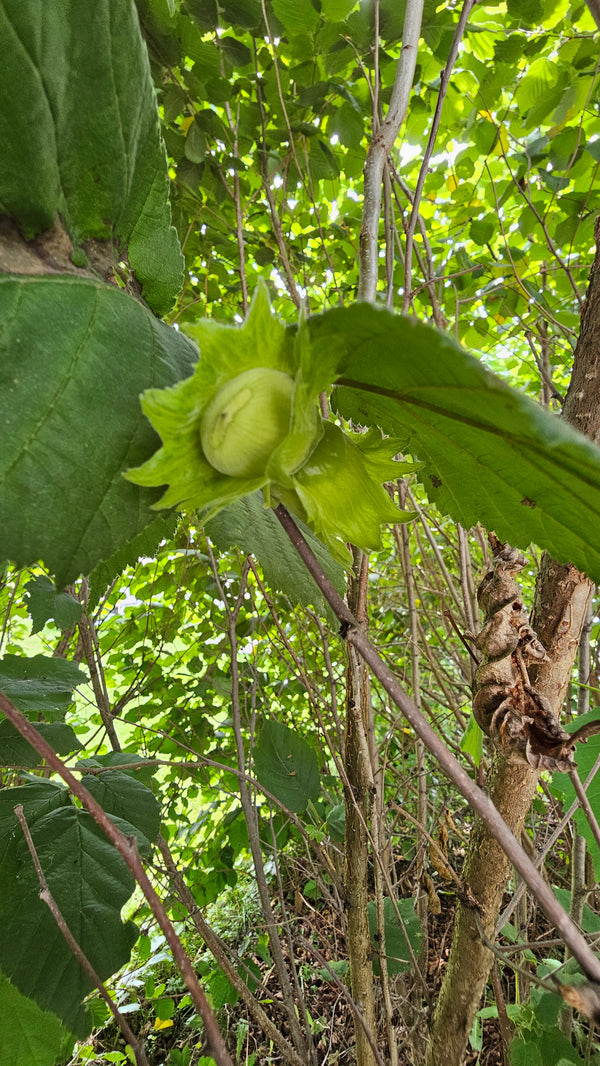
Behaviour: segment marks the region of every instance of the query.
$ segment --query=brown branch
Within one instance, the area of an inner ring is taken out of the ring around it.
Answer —
[[[208,924],[203,917],[192,893],[186,883],[183,875],[177,866],[167,843],[162,836],[158,837],[158,845],[166,865],[167,873],[181,902],[186,908],[197,930],[220,967],[244,1003],[256,1023],[277,1048],[289,1066],[305,1066],[304,1060],[300,1058],[292,1046],[280,1032],[253,995],[247,985],[226,954],[226,945]]]
[[[226,592],[221,581],[211,544],[206,542],[213,575],[226,614],[231,667],[231,714],[237,759],[240,802],[244,813],[257,886],[274,962],[282,993],[282,1003],[285,1008],[294,1046],[300,1056],[312,1058],[312,1038],[308,1030],[305,1038],[298,1020],[292,985],[286,965],[283,949],[273,908],[262,855],[258,815],[249,790],[245,774],[246,760],[246,748],[243,734],[237,635],[238,619],[247,585],[247,579],[250,566],[249,561],[245,559],[242,571],[239,592],[232,608],[229,603]]]
[[[506,1065],[508,1062],[508,1048],[514,1035],[514,1024],[509,1020],[506,1008],[506,1003],[501,984],[498,964],[496,960],[492,966],[491,979],[497,1006],[499,1026],[503,1047],[503,1057]]]
[[[374,1056],[377,1066],[385,1066],[384,1061],[378,1048],[372,1032],[366,1024],[363,1012],[360,1005],[353,998],[348,989],[322,954],[311,941],[299,935],[298,940],[303,948],[316,959],[319,964],[328,971],[332,981],[340,991],[363,1030]]]
[[[135,838],[129,838],[120,832],[97,801],[69,770],[48,743],[4,694],[0,691],[0,711],[55,772],[61,777],[71,791],[89,812],[127,864],[144,895],[153,914],[167,941],[197,1010],[202,1019],[212,1054],[218,1066],[234,1066],[213,1013],[198,980],[195,970],[139,858]]]
[[[443,614],[450,624],[452,628],[467,651],[476,666],[480,663],[480,656],[474,651],[466,637],[460,629],[450,609],[445,609]]]
[[[600,827],[597,820],[588,798],[586,790],[583,785],[576,770],[574,768],[569,774],[581,808],[584,812],[597,845],[600,849]]]
[[[79,624],[79,633],[85,659],[90,675],[96,703],[113,751],[121,751],[121,746],[114,725],[114,720],[103,672],[95,628],[92,619],[86,614],[85,609]]]
[[[18,804],[13,810],[21,826],[37,874],[40,887],[39,898],[48,906],[61,933],[80,966],[95,986],[112,1013],[125,1041],[133,1050],[137,1066],[148,1066],[143,1042],[138,1040],[112,998],[107,991],[101,979],[71,932],[48,886],[24,813],[23,804]]]
[[[591,950],[585,938],[573,923],[498,812],[488,795],[476,785],[420,712],[359,626],[353,615],[336,590],[287,510],[280,503],[275,513],[318,586],[342,624],[341,631],[347,642],[357,649],[392,700],[404,714],[409,723],[438,761],[441,767],[474,809],[499,843],[563,938],[590,979],[600,982],[600,962]]]

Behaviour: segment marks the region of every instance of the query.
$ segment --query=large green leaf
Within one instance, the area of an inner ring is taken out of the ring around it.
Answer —
[[[85,775],[82,779],[82,783],[94,797],[107,813],[126,820],[143,833],[149,841],[156,841],[160,827],[160,807],[152,791],[139,780],[124,772],[110,770],[98,775]]]
[[[46,720],[62,719],[72,699],[73,689],[87,680],[86,675],[81,671],[76,663],[56,657],[40,655],[29,657],[24,657],[10,654],[0,660],[0,689],[15,705],[26,716],[42,714]]]
[[[40,756],[31,745],[27,742],[10,722],[0,719],[0,766],[27,767],[32,768],[38,766],[41,761]],[[36,722],[36,728],[39,733],[52,747],[56,753],[62,755],[78,751],[82,746],[71,727],[61,722],[48,724]]]
[[[58,593],[54,583],[44,575],[40,575],[28,582],[25,588],[28,598],[27,606],[33,623],[32,633],[37,633],[43,629],[47,621],[52,620],[63,631],[70,629],[80,620],[83,610],[83,604],[67,592]]]
[[[277,797],[286,808],[293,812],[303,811],[310,800],[316,800],[320,790],[320,780],[316,753],[304,739],[293,730],[282,724],[273,720],[267,720],[262,727],[254,753],[255,772],[260,783]]]
[[[160,542],[165,539],[171,538],[176,528],[178,519],[177,515],[165,516],[161,514],[152,521],[138,534],[120,548],[109,558],[100,562],[94,569],[89,578],[88,612],[92,612],[115,577],[119,575],[129,566],[135,565],[142,556],[153,557]]]
[[[450,338],[423,324],[359,303],[349,308],[332,310],[310,320],[312,340],[329,360],[337,352],[338,374],[337,406],[342,414],[358,423],[380,426],[386,433],[404,439],[405,449],[426,463],[420,475],[430,496],[442,510],[469,527],[479,521],[515,546],[526,547],[533,541],[563,562],[570,561],[600,582],[600,549],[596,532],[600,519],[600,449],[555,416],[551,415],[497,378]]]
[[[520,1033],[511,1043],[509,1049],[509,1058],[510,1066],[545,1066],[536,1036],[532,1036],[531,1039],[525,1039]]]
[[[64,786],[47,780],[36,779],[27,784],[0,791],[0,857],[5,852],[15,834],[17,826],[14,813],[14,807],[19,804],[23,806],[26,817],[29,823],[42,817],[60,807],[70,805],[70,794]],[[10,875],[7,871],[7,865],[3,859],[0,865],[0,902],[4,895],[5,885],[10,884]]]
[[[3,148],[0,158],[0,210],[14,219],[28,239],[50,228],[60,214],[75,245],[88,238],[111,242],[107,247],[114,265],[127,259],[142,285],[143,295],[157,313],[168,312],[183,282],[183,262],[176,233],[171,225],[166,156],[160,135],[158,110],[146,51],[132,0],[104,0],[91,6],[86,0],[0,0],[0,36],[4,43],[4,57],[0,72],[0,138]]]
[[[127,866],[88,813],[68,805],[36,818],[30,808],[26,813],[34,844],[52,895],[73,936],[102,979],[107,978],[127,961],[138,933],[132,922],[121,923],[120,910],[133,891],[134,880]],[[81,1037],[90,1031],[89,1017],[82,1001],[92,986],[67,945],[48,907],[39,898],[39,881],[20,827],[13,813],[15,827],[3,865],[9,857],[16,874],[11,880],[3,879],[0,901],[0,968],[23,994],[33,999],[42,1009],[51,1011],[60,1018],[70,1031]]]
[[[236,547],[247,553],[254,554],[262,566],[268,584],[283,591],[294,603],[314,606],[329,617],[333,617],[326,607],[321,594],[271,509],[265,507],[261,492],[256,492],[228,506],[207,524],[206,529],[210,536],[221,550]],[[303,532],[325,571],[341,594],[344,590],[344,570],[310,531],[303,526]]]
[[[394,904],[388,896],[384,900],[384,924],[387,966],[389,976],[412,969],[412,961],[407,944],[407,938],[414,955],[418,956],[420,950],[422,937],[421,922],[414,910],[413,899],[407,898],[396,901],[402,924],[399,921]],[[368,917],[370,934],[374,950],[376,945],[377,923],[376,902],[371,900],[368,905]],[[379,962],[376,958],[373,963],[374,973],[379,974]]]
[[[30,999],[22,995],[18,990],[5,976],[0,973],[0,1066],[54,1066],[59,1054],[69,1036],[56,1015],[42,1010]]]
[[[309,0],[273,0],[273,9],[277,17],[283,24],[287,32],[292,35],[314,33],[320,21],[319,14]]]
[[[139,754],[134,750],[125,749],[120,751],[112,751],[102,755],[97,755],[92,758],[82,759],[78,761],[78,768],[83,769],[89,767],[112,767],[135,780],[140,781],[150,789],[153,784],[153,779],[158,770],[156,763]],[[128,769],[121,769],[126,765]]]
[[[0,278],[0,420],[4,431],[0,472],[0,557],[13,559],[20,566],[42,559],[56,575],[59,588],[82,572],[88,573],[156,518],[150,507],[159,493],[139,489],[120,476],[123,469],[149,457],[158,441],[140,410],[139,392],[152,385],[168,386],[188,373],[198,354],[190,341],[152,316],[142,304],[110,286],[71,276]]]

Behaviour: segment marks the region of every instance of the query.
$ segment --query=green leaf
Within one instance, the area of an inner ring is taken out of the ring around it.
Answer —
[[[246,66],[252,62],[252,52],[241,40],[229,35],[222,35],[220,38],[220,45],[223,51],[226,64],[229,68],[235,69]]]
[[[187,373],[197,354],[188,339],[156,319],[140,303],[112,287],[78,278],[63,276],[59,278],[0,277],[0,419],[4,428],[0,475],[0,555],[24,567],[41,559],[55,574],[59,588],[82,573],[87,573],[142,530],[155,516],[150,508],[156,493],[141,492],[121,477],[124,467],[148,457],[157,440],[139,411],[139,393],[150,384],[169,385]]]
[[[509,1047],[509,1058],[510,1066],[547,1066],[547,1064],[542,1058],[537,1039],[527,1040],[518,1035],[512,1042]]]
[[[152,520],[142,531],[120,548],[109,558],[99,563],[90,574],[87,610],[91,613],[98,604],[101,598],[116,577],[123,573],[127,567],[135,565],[141,557],[153,557],[161,541],[170,539],[174,533],[179,519],[175,514],[167,517],[161,514]]]
[[[175,230],[171,227],[166,157],[159,130],[158,110],[145,46],[142,40],[134,4],[117,0],[106,0],[96,9],[92,20],[86,0],[59,0],[44,6],[43,29],[41,33],[39,0],[2,0],[0,7],[0,34],[6,45],[6,59],[0,71],[0,94],[7,103],[0,116],[0,137],[4,148],[0,162],[0,202],[3,213],[12,217],[28,238],[50,228],[59,214],[75,244],[89,238],[107,241],[106,253],[118,261],[127,259],[142,285],[144,297],[159,315],[168,312],[183,282],[183,262]]]
[[[346,20],[351,12],[358,6],[357,0],[321,0],[321,13],[324,19],[328,21],[337,22]]]
[[[123,773],[151,788],[153,783],[153,779],[158,769],[156,764],[135,752],[126,749],[121,751],[112,751],[105,754],[79,760],[77,764],[78,768],[97,767],[108,767],[117,768]],[[129,769],[122,769],[126,764]],[[130,765],[135,763],[135,769]]]
[[[327,814],[326,821],[327,830],[332,840],[340,843],[344,841],[345,835],[345,804],[341,803],[336,805],[329,810]]]
[[[336,111],[331,121],[330,132],[337,134],[341,143],[349,148],[359,148],[364,134],[364,119],[362,114],[357,112],[346,100]]]
[[[291,36],[314,33],[320,22],[320,16],[310,0],[272,0],[274,13]]]
[[[0,972],[0,1066],[54,1066],[64,1045],[73,1042],[69,1034],[55,1014],[41,1010],[39,1006],[29,998],[24,995]]]
[[[254,751],[254,761],[256,777],[265,788],[276,796],[279,801],[289,810],[295,813],[303,811],[310,800],[317,800],[320,790],[320,781],[317,756],[314,750],[297,732],[274,720],[267,720],[261,728],[258,741]]]
[[[554,86],[557,79],[557,66],[555,62],[544,57],[540,57],[532,62],[516,89],[515,98],[520,110],[524,113],[528,112],[545,97]],[[539,0],[530,0],[535,4]]]
[[[202,163],[206,155],[207,149],[206,136],[196,123],[192,123],[187,135],[185,142],[185,156],[193,163]]]
[[[10,722],[0,719],[0,766],[15,766],[32,768],[40,765],[41,757],[32,746],[27,742]],[[36,729],[40,734],[51,746],[57,754],[64,755],[80,750],[82,746],[71,727],[63,723],[36,723]]]
[[[81,617],[84,606],[70,594],[65,592],[58,592],[54,583],[45,576],[41,575],[28,582],[25,587],[28,598],[28,608],[33,624],[32,633],[34,634],[42,630],[47,621],[54,620],[58,628],[64,631],[74,627]]]
[[[558,993],[549,992],[538,988],[532,991],[530,1000],[533,1007],[535,1016],[542,1026],[549,1028],[557,1024],[560,1014],[564,1007],[564,1001]]]
[[[94,775],[84,775],[82,783],[107,813],[125,820],[141,831],[150,842],[156,841],[160,828],[160,807],[152,791],[139,780],[126,773],[108,769],[105,773]]]
[[[152,1002],[157,1016],[161,1020],[167,1020],[173,1017],[175,1006],[174,1000],[170,997],[162,997]]]
[[[357,424],[378,425],[388,434],[404,439],[404,449],[426,463],[419,475],[434,503],[468,528],[480,521],[504,540],[524,549],[533,541],[563,562],[570,562],[600,582],[600,551],[595,533],[600,521],[600,450],[578,432],[499,380],[449,337],[418,323],[363,304],[330,311],[309,320],[314,341],[328,359],[337,347],[340,374],[337,404],[342,414]]]
[[[221,551],[236,547],[247,553],[253,553],[260,563],[269,586],[279,589],[294,602],[306,606],[311,605],[332,620],[334,615],[326,606],[320,591],[296,552],[272,510],[265,507],[261,493],[254,493],[230,505],[208,523],[207,532]],[[327,550],[306,527],[302,526],[303,532],[320,563],[340,594],[344,593],[345,581],[343,568],[331,556]]]
[[[580,924],[583,931],[589,934],[596,934],[600,933],[600,916],[585,903]],[[553,887],[553,891],[564,910],[570,913],[572,895],[570,890]]]
[[[507,10],[510,17],[518,21],[529,28],[532,24],[539,23],[543,16],[543,5],[542,0],[507,0]]]
[[[9,654],[0,661],[0,689],[22,713],[29,717],[40,713],[48,720],[62,719],[72,700],[72,693],[75,687],[87,681],[87,676],[81,671],[76,663],[56,657],[40,655],[25,657]]]
[[[384,919],[385,945],[388,974],[392,975],[410,970],[412,963],[407,946],[407,937],[414,954],[418,956],[420,950],[422,935],[420,919],[415,913],[412,899],[408,898],[397,900],[396,904],[402,923],[399,922],[394,904],[390,898],[384,897]],[[377,916],[375,901],[369,901],[368,906],[368,915],[369,927],[373,949],[376,950]],[[379,962],[376,957],[373,964],[374,973],[380,974]]]
[[[472,714],[468,723],[460,743],[460,750],[471,755],[474,761],[476,766],[479,766],[483,755],[483,734],[481,729]]]
[[[218,969],[211,976],[207,986],[212,1006],[215,1011],[220,1011],[228,1004],[234,1005],[239,1000],[239,994],[234,988],[225,974],[222,970]]]
[[[493,236],[495,229],[494,224],[490,221],[486,219],[472,221],[474,222],[470,225],[469,235],[476,245],[481,246],[485,245]]]
[[[2,790],[0,794],[0,853],[6,848],[8,840],[17,833],[18,827],[14,813],[14,807],[19,804],[23,806],[26,818],[29,824],[60,807],[69,806],[71,802],[69,793],[63,785],[47,780],[34,779],[28,784]],[[4,894],[4,888],[7,883],[5,866],[3,862],[0,866],[0,903]]]
[[[106,979],[128,960],[138,932],[132,922],[121,923],[120,910],[133,891],[134,880],[124,861],[87,812],[65,805],[39,818],[26,814],[35,847],[52,895],[72,934],[102,979]],[[56,1013],[70,1031],[81,1037],[88,1035],[90,1025],[83,999],[93,986],[70,951],[48,907],[39,898],[40,885],[23,834],[13,813],[14,832],[9,846],[17,873],[11,884],[4,881],[0,904],[0,967],[21,992],[31,998],[43,1009]]]
[[[570,1041],[557,1025],[549,1029],[543,1028],[540,1037],[540,1050],[544,1066],[584,1066],[584,1060],[577,1052]]]

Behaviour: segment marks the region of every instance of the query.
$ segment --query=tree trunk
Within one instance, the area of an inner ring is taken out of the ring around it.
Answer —
[[[558,715],[569,682],[593,587],[588,578],[570,565],[559,564],[545,554],[538,575],[532,623],[550,659],[530,671],[532,681]],[[483,944],[471,910],[459,903],[450,956],[432,1023],[426,1059],[427,1066],[462,1066],[470,1030],[484,990],[492,960],[492,953]],[[572,376],[562,416],[598,444],[600,436],[600,231],[599,219],[596,224],[596,254],[590,275],[587,297],[582,310],[579,336],[574,355]],[[485,826],[476,818],[464,871],[465,884],[479,904],[481,924],[486,935],[492,940],[504,890],[510,874],[510,863]],[[515,834],[519,836],[537,786],[537,773],[524,766],[510,765],[497,755],[488,786],[493,802]]]
[[[433,1020],[426,1058],[427,1066],[460,1066],[463,1061],[469,1035],[488,977],[493,957],[491,951],[482,942],[473,910],[458,903],[451,950]],[[481,821],[477,817],[471,836],[463,877],[466,885],[480,907],[479,919],[486,936],[493,941],[502,899],[511,870],[511,864],[500,846]],[[523,765],[510,764],[497,755],[488,784],[491,797],[499,812],[518,839],[537,785],[537,774]]]

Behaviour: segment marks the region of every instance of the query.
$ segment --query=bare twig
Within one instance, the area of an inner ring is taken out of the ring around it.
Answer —
[[[412,727],[438,761],[441,767],[478,814],[499,843],[563,938],[590,979],[600,982],[600,962],[591,950],[585,939],[556,899],[550,888],[507,826],[487,794],[476,785],[420,712],[364,633],[319,563],[307,542],[285,508],[279,504],[275,513],[299,554],[341,623],[342,634],[359,652],[390,697],[403,713]]]
[[[249,988],[227,956],[225,944],[204,919],[192,893],[186,883],[183,875],[177,867],[173,856],[166,841],[160,835],[158,845],[166,865],[167,872],[180,900],[187,910],[198,932],[213,955],[217,963],[239,995],[253,1018],[268,1038],[277,1048],[289,1066],[305,1066],[304,1061],[280,1032],[253,995]]]
[[[443,105],[452,71],[469,16],[476,0],[465,0],[456,29],[446,64],[440,78],[440,87],[432,124],[419,173],[415,190],[411,212],[406,233],[405,272],[404,292],[402,312],[407,313],[410,301],[412,284],[412,259],[414,236],[424,184],[440,124]]]
[[[579,648],[578,671],[579,688],[578,693],[578,715],[583,715],[589,711],[590,695],[590,690],[589,686],[591,669],[591,634],[594,618],[594,589],[592,591],[580,639]]]
[[[39,898],[48,906],[61,933],[80,966],[95,986],[112,1013],[125,1041],[133,1050],[137,1066],[148,1066],[143,1042],[138,1040],[112,998],[107,991],[101,979],[71,932],[48,886],[24,813],[23,804],[18,804],[13,810],[21,826],[36,872],[40,886]]]
[[[597,820],[588,798],[586,789],[583,785],[575,768],[569,774],[572,783],[579,801],[579,805],[584,812],[591,829],[597,845],[600,849],[600,827]]]
[[[379,240],[378,235],[381,207],[382,178],[387,159],[406,114],[415,70],[423,9],[423,0],[408,0],[405,13],[402,46],[389,106],[385,117],[373,134],[367,157],[365,169],[363,211],[360,238],[358,299],[374,303],[378,277]]]
[[[242,304],[244,316],[247,312],[249,303],[248,298],[248,290],[246,274],[245,247],[243,232],[243,215],[241,201],[240,174],[236,167],[234,173],[234,199],[236,218],[236,231],[240,264],[240,277],[242,296]],[[237,110],[236,118],[234,123],[230,103],[225,101],[225,108],[233,138],[233,154],[236,159],[239,155],[238,135],[239,121],[239,102]],[[221,55],[221,62],[223,65],[223,59]]]
[[[258,63],[256,42],[254,48],[254,57],[256,78],[257,100],[261,116],[262,134],[262,144],[259,148],[260,166],[264,192],[268,202],[272,226],[285,276],[289,295],[298,309],[302,306],[302,299],[297,289],[286,246],[283,231],[271,185],[268,167],[266,148],[266,118],[258,74]]]
[[[348,989],[322,954],[311,941],[299,936],[298,939],[301,946],[319,962],[328,972],[332,981],[341,992],[355,1017],[363,1029],[378,1066],[385,1066],[384,1061],[378,1048],[374,1036],[369,1027],[365,1023],[364,1015],[359,1005],[353,999]]]
[[[506,1003],[501,984],[498,963],[495,959],[491,973],[492,984],[496,1001],[498,1013],[498,1018],[503,1047],[503,1056],[505,1064],[508,1064],[508,1048],[512,1040],[514,1033],[514,1026],[509,1019],[506,1008]]]
[[[550,851],[579,807],[579,800],[577,797],[545,843],[543,848],[535,859],[535,864],[538,869],[542,867],[546,856]],[[500,932],[511,918],[526,888],[525,882],[522,881],[513,898],[499,917],[496,926],[496,935]],[[600,768],[600,754],[586,779],[583,787],[586,791]]]
[[[85,660],[89,671],[96,702],[101,718],[113,751],[121,751],[121,745],[115,730],[113,714],[111,710],[110,701],[103,671],[96,633],[93,620],[84,612],[79,623],[79,633]]]
[[[0,651],[2,650],[10,618],[11,618],[12,605],[16,597],[21,579],[22,573],[20,570],[16,576],[14,585],[11,591],[7,605],[3,621],[2,630],[0,634]]]
[[[55,772],[63,779],[74,796],[78,798],[123,858],[141,889],[158,924],[164,934],[196,1008],[203,1021],[208,1042],[211,1046],[211,1052],[218,1066],[234,1066],[193,966],[139,858],[135,838],[129,838],[120,832],[97,801],[63,763],[50,745],[2,692],[0,692],[0,711]]]
[[[207,547],[214,579],[224,606],[227,622],[227,631],[230,648],[231,676],[231,711],[237,758],[240,799],[244,814],[258,891],[260,896],[262,911],[269,937],[269,942],[281,988],[283,1002],[294,1045],[299,1055],[313,1062],[314,1054],[309,1028],[306,1041],[298,1020],[293,990],[278,929],[278,924],[273,909],[262,854],[258,818],[245,775],[246,749],[242,728],[237,633],[239,614],[246,590],[250,564],[247,558],[243,564],[239,591],[233,606],[229,605],[228,597],[221,581],[211,544],[207,542]]]

